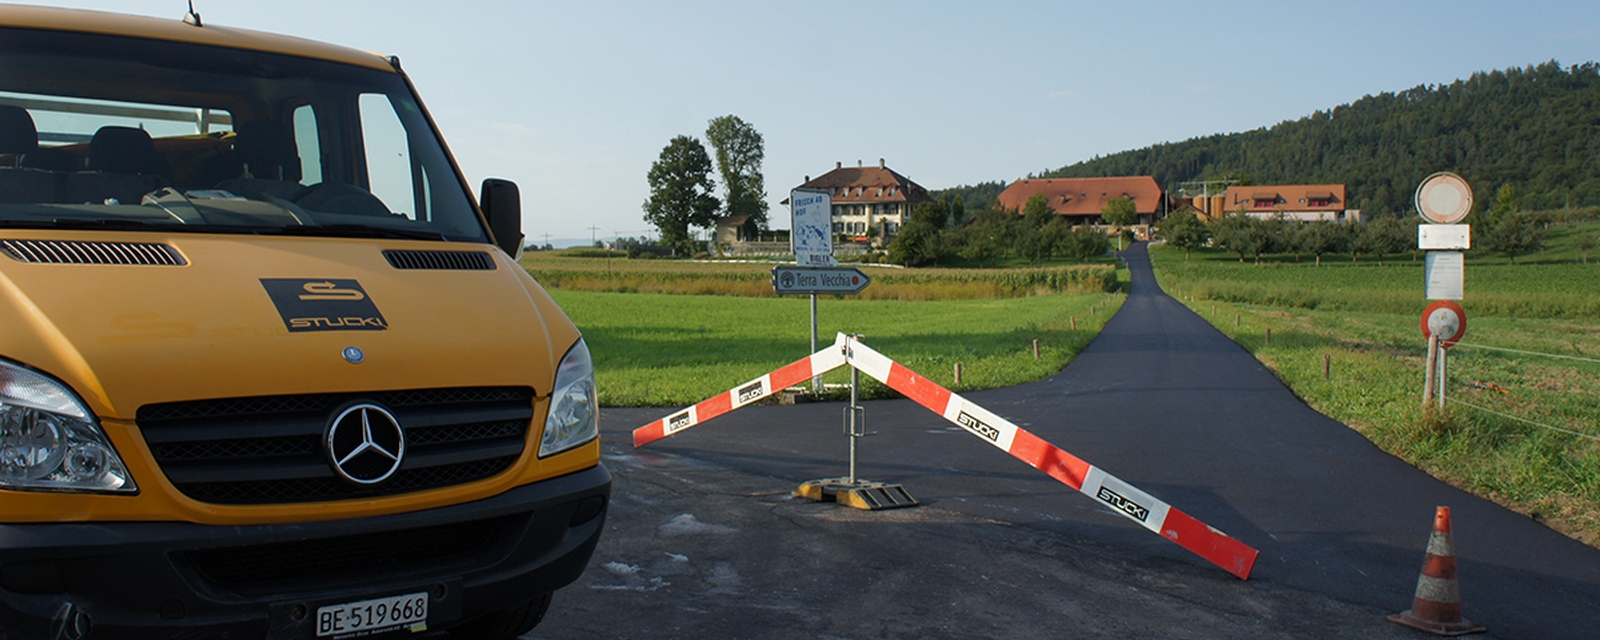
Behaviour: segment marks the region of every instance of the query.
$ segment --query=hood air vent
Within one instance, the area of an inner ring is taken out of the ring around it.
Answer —
[[[188,263],[177,250],[167,245],[150,243],[22,240],[0,240],[0,250],[13,259],[26,263],[163,266],[183,266]]]
[[[384,250],[383,255],[395,269],[420,270],[495,270],[495,263],[488,253],[477,251],[433,251],[411,250]]]

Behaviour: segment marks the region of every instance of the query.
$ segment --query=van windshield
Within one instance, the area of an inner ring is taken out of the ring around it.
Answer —
[[[462,182],[405,80],[397,73],[278,54],[125,37],[0,28],[0,226],[141,229],[235,233],[281,233],[384,236],[486,243],[487,237]]]

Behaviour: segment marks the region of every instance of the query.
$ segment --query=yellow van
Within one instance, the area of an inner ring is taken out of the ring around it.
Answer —
[[[515,637],[538,623],[554,591],[578,578],[599,541],[611,480],[600,461],[594,380],[587,348],[571,321],[515,261],[521,247],[520,198],[512,182],[486,179],[477,202],[396,59],[304,40],[201,23],[32,7],[0,6],[0,639],[198,638]]]

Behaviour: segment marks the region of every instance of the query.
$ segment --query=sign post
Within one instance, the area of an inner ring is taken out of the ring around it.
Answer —
[[[796,266],[829,268],[838,265],[832,254],[831,191],[798,188],[792,190],[789,201],[791,208],[791,247],[796,257]],[[810,300],[811,332],[810,341],[812,352],[817,351],[817,304],[816,293],[811,293]],[[822,389],[820,376],[812,379],[813,394],[820,394]]]
[[[1451,172],[1438,172],[1425,179],[1416,192],[1415,202],[1418,213],[1428,224],[1418,227],[1418,247],[1425,251],[1425,298],[1436,301],[1423,312],[1422,330],[1428,341],[1423,399],[1424,408],[1432,402],[1436,389],[1439,405],[1444,407],[1447,384],[1447,349],[1458,341],[1466,328],[1465,312],[1454,301],[1464,299],[1464,251],[1470,248],[1470,225],[1459,224],[1471,211],[1473,200],[1471,188],[1463,178]]]

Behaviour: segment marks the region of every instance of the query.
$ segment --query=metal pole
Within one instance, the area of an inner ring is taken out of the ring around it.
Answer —
[[[857,484],[857,441],[863,431],[861,409],[858,405],[858,392],[860,376],[860,371],[852,366],[851,371],[850,407],[849,414],[850,427],[849,468],[849,483],[853,485]]]
[[[810,323],[811,327],[810,342],[810,353],[816,353],[818,346],[818,329],[817,294],[810,294]],[[812,388],[813,394],[820,395],[822,392],[822,383],[821,376],[816,376],[812,378]]]
[[[1428,342],[1425,370],[1425,381],[1422,404],[1426,409],[1432,402],[1435,390],[1437,365],[1438,339],[1437,335],[1431,335]]]
[[[1446,394],[1448,375],[1447,356],[1448,352],[1447,348],[1441,347],[1439,355],[1438,394],[1439,407],[1444,408],[1446,401]]]

